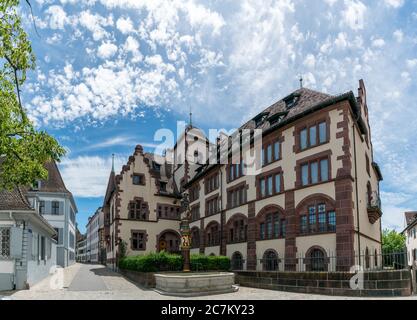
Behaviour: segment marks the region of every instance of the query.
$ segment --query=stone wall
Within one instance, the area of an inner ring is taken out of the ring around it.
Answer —
[[[355,274],[347,272],[325,272],[321,273],[311,272],[276,272],[254,271],[236,271],[236,283],[242,286],[274,290],[304,293],[345,296],[407,296],[411,295],[411,276],[410,271],[404,270],[398,271],[387,271],[363,272],[363,289],[353,290],[350,286],[350,280]]]
[[[155,278],[154,273],[150,272],[144,273],[146,272],[140,272],[120,269],[119,271],[123,276],[137,284],[147,288],[154,288],[155,286]]]

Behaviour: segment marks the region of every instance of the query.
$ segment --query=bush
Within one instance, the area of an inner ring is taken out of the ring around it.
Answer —
[[[163,251],[158,253],[152,253],[144,255],[133,256],[125,257],[119,261],[119,268],[122,269],[144,272],[172,271],[180,271],[182,268],[183,260],[180,255],[166,253]]]
[[[230,258],[223,256],[208,256],[197,254],[193,254],[191,257],[191,271],[226,271],[230,270]]]
[[[163,251],[158,253],[151,253],[144,255],[131,256],[120,259],[119,264],[119,268],[122,269],[143,272],[176,271],[181,271],[183,266],[183,259],[181,255],[167,253]],[[207,256],[198,254],[194,254],[190,256],[191,271],[226,271],[230,270],[230,259],[225,256]]]

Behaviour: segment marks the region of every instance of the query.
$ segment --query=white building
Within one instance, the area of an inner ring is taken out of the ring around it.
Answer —
[[[79,262],[83,263],[87,262],[87,241],[86,237],[82,237],[77,243],[76,256],[76,261]]]
[[[11,191],[0,190],[0,290],[26,289],[44,278],[53,272],[56,261],[56,241],[52,238],[56,232],[51,225],[30,206],[21,188],[17,188]]]
[[[408,265],[411,266],[417,263],[417,211],[413,212],[407,212],[405,213],[405,217],[406,223],[407,225],[405,229],[402,233],[406,236],[406,245],[407,249]]]
[[[87,262],[99,263],[99,259],[99,220],[101,209],[99,207],[92,217],[89,217],[88,222],[86,226],[86,233],[87,239],[86,243],[87,247]]]
[[[37,185],[28,191],[28,198],[32,206],[53,226],[57,234],[57,264],[63,267],[67,267],[75,262],[76,236],[76,218],[77,208],[73,197],[70,191],[66,188],[57,166],[55,162],[51,162],[45,165],[48,172],[48,179],[44,181],[38,181]]]

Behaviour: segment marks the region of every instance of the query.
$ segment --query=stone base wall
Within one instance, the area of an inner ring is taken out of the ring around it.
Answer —
[[[358,297],[363,296],[369,297],[374,296],[407,296],[411,295],[411,276],[410,271],[404,270],[399,271],[385,271],[363,272],[363,289],[359,289],[355,290],[350,287],[350,279],[356,275],[348,272],[325,272],[321,273],[311,272],[285,272],[241,271],[236,271],[236,283],[242,286],[274,290],[304,293],[345,296],[354,296]]]
[[[154,273],[150,272],[149,273],[126,270],[122,270],[120,269],[119,271],[123,276],[137,284],[147,288],[155,288],[155,278]]]

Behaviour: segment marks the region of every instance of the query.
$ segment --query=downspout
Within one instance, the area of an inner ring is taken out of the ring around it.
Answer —
[[[13,278],[13,290],[16,290],[16,283],[17,269],[17,265],[16,258],[13,258],[14,271]],[[13,212],[11,210],[9,213],[9,217],[13,222],[13,226],[15,227],[17,226],[16,221],[13,216]]]
[[[361,264],[361,255],[360,234],[360,223],[359,202],[358,192],[357,171],[357,156],[356,149],[355,128],[355,123],[357,124],[358,118],[359,120],[359,115],[358,115],[355,120],[354,124],[352,126],[353,137],[354,157],[355,177],[355,184],[356,202],[356,206],[357,224],[358,244],[358,262],[360,266]]]

